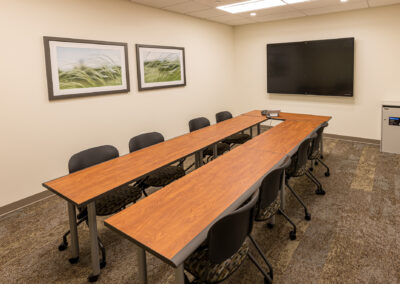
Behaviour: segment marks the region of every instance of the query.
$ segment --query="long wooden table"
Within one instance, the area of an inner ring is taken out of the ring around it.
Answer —
[[[259,130],[259,124],[267,119],[265,117],[239,116],[216,124],[163,142],[120,157],[85,169],[48,182],[42,183],[44,187],[58,195],[68,202],[68,212],[71,235],[72,259],[78,259],[79,255],[79,247],[76,223],[76,206],[87,205],[89,222],[92,266],[92,277],[96,278],[100,273],[96,218],[95,201],[108,192],[120,186],[134,181],[160,168],[170,164],[195,153],[197,160],[197,166],[201,165],[203,149],[218,142],[231,135],[252,127],[257,125]],[[214,156],[217,154],[216,147],[214,147]]]
[[[218,219],[234,210],[252,194],[260,185],[264,177],[272,170],[305,139],[322,123],[331,117],[321,117],[311,120],[301,119],[295,120],[289,119],[276,127],[264,133],[229,152],[218,159],[174,182],[131,207],[105,220],[105,225],[139,245],[138,253],[139,261],[139,283],[147,283],[145,249],[176,268],[176,283],[184,283],[183,265],[184,261],[206,238],[208,230]],[[251,117],[259,117],[256,112],[251,115],[241,115]]]

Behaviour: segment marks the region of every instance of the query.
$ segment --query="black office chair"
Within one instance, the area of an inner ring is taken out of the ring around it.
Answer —
[[[311,167],[308,169],[313,172],[313,168],[314,164],[318,166],[318,162],[322,164],[326,169],[325,176],[328,177],[330,176],[330,170],[328,166],[322,161],[322,137],[324,129],[328,126],[328,122],[324,122],[316,131],[317,137],[312,141],[311,150],[308,158],[311,162]]]
[[[293,230],[288,234],[291,240],[296,240],[296,226],[288,216],[280,209],[281,201],[279,192],[282,187],[283,177],[285,169],[291,164],[291,160],[288,156],[279,166],[265,177],[261,185],[260,190],[260,195],[257,207],[256,216],[255,221],[267,221],[272,217],[278,212],[282,214],[289,223],[293,226]],[[274,226],[268,222],[268,227],[272,228]]]
[[[128,205],[137,201],[142,195],[140,188],[124,185],[109,192],[97,200],[95,201],[96,215],[99,216],[105,216],[110,215],[122,210]],[[69,173],[73,173],[106,161],[119,157],[119,153],[117,149],[110,145],[101,146],[92,148],[85,150],[73,155],[70,159],[68,165],[69,169]],[[78,225],[85,221],[88,225],[88,214],[86,206],[78,207],[77,224]],[[102,259],[100,264],[100,268],[104,268],[106,264],[106,255],[104,246],[99,237],[99,245],[102,255]],[[59,249],[61,251],[65,250],[68,246],[67,236],[71,233],[69,231],[64,234],[62,243],[60,244]],[[69,260],[72,263],[77,263],[79,258],[74,258]]]
[[[304,140],[300,145],[297,152],[291,157],[292,160],[290,166],[286,169],[285,174],[285,183],[287,187],[299,202],[304,208],[305,212],[305,220],[311,220],[311,215],[308,211],[307,207],[298,195],[289,184],[290,178],[295,177],[299,177],[305,175],[315,183],[315,181],[310,177],[311,171],[310,173],[307,167],[308,156],[310,148],[310,144],[312,140],[315,136],[313,136]],[[321,194],[322,187],[318,187],[316,191],[317,194]]]
[[[229,145],[236,144],[243,144],[249,140],[251,139],[250,135],[242,133],[237,133],[230,136],[223,140],[223,142]],[[216,122],[218,123],[232,118],[232,114],[230,112],[226,111],[223,111],[216,114]]]
[[[198,117],[200,118],[196,118],[189,121],[189,128],[190,132],[192,132],[208,126],[210,126],[210,122],[207,118],[203,117]],[[230,148],[228,144],[222,142],[218,142],[220,143],[217,143],[217,154],[220,155],[230,150]],[[210,146],[203,150],[203,157],[207,157],[208,156],[207,160],[208,162],[212,158],[214,153],[213,150],[213,146]]]
[[[185,171],[183,168],[183,159],[179,161],[178,165],[174,166],[170,165],[159,169],[149,174],[140,180],[135,183],[141,188],[145,196],[147,196],[146,189],[151,186],[158,187],[163,187],[185,175]],[[163,135],[157,132],[151,132],[149,133],[145,133],[134,137],[130,139],[129,143],[129,147],[130,153],[156,144],[160,143],[164,141]]]
[[[184,266],[186,271],[195,277],[195,283],[217,283],[226,279],[238,269],[247,255],[263,275],[265,283],[272,283],[273,275],[273,271],[271,266],[262,252],[259,246],[251,236],[255,213],[255,206],[258,200],[259,195],[257,190],[250,199],[249,201],[235,211],[219,220],[210,228],[205,243],[196,250],[185,262]],[[262,257],[269,269],[269,274],[264,270],[249,251],[249,246],[246,237],[248,237]]]

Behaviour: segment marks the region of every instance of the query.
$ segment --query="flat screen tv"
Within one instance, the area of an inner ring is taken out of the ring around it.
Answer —
[[[285,43],[267,44],[267,85],[268,93],[299,94],[319,95],[328,96],[353,96],[354,64],[354,38],[343,38],[337,39]]]

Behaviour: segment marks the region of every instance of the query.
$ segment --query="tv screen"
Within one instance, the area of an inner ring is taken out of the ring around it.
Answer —
[[[271,44],[267,44],[267,85],[268,93],[301,94],[336,96],[353,96],[354,64],[354,38],[311,41]]]

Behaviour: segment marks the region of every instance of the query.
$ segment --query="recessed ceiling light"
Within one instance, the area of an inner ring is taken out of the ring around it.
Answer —
[[[250,16],[256,16],[256,14],[257,13],[254,12],[250,13]]]
[[[225,5],[217,7],[219,9],[233,14],[238,13],[251,11],[269,8],[273,7],[286,5],[287,4],[280,0],[251,0],[249,1],[241,2],[228,5]]]
[[[342,3],[348,2],[348,0],[341,0]]]

